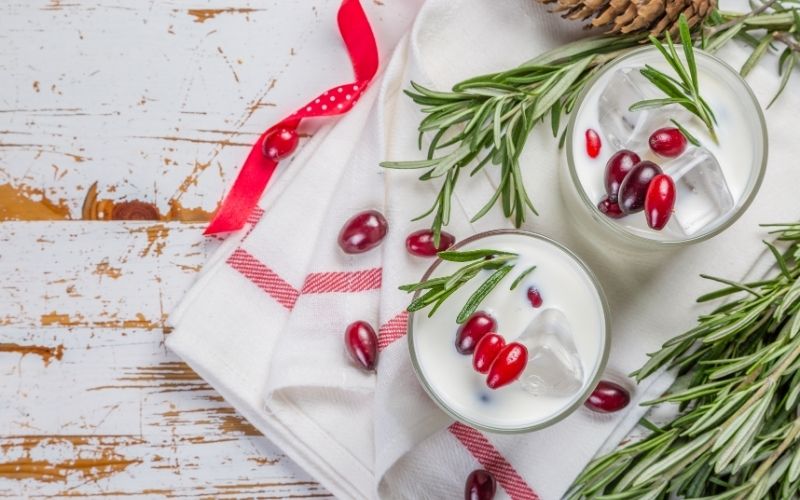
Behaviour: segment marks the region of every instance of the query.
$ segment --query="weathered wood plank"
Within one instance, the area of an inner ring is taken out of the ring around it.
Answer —
[[[0,33],[0,163],[0,220],[80,219],[89,188],[96,182],[99,200],[140,200],[154,204],[162,215],[172,220],[207,220],[255,139],[265,128],[325,88],[353,77],[335,27],[336,0],[297,2],[226,0],[155,2],[99,0],[3,2],[0,7],[3,29]],[[391,22],[380,3],[364,2],[378,28]]]
[[[0,319],[0,471],[0,495],[12,497],[48,495],[93,496],[123,495],[241,497],[316,497],[328,494],[225,403],[219,395],[164,347],[165,316],[190,285],[215,242],[201,237],[201,225],[132,222],[116,223],[0,223]]]

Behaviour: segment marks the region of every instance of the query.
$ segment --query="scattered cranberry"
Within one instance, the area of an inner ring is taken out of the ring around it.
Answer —
[[[364,369],[370,371],[374,370],[377,360],[377,336],[373,328],[366,321],[356,321],[347,327],[345,333],[345,341],[347,349],[353,360],[360,364]]]
[[[496,482],[492,474],[485,470],[475,470],[468,475],[465,486],[465,500],[493,500],[496,490]]]
[[[623,213],[627,215],[633,213],[641,211],[644,206],[644,202],[649,185],[653,178],[663,172],[657,164],[646,160],[637,164],[626,176],[621,184],[618,197],[618,203]]]
[[[676,157],[683,153],[687,146],[687,140],[683,133],[678,128],[670,127],[666,127],[657,130],[650,135],[649,140],[649,144],[651,149],[660,156],[669,157]]]
[[[476,345],[473,357],[473,368],[480,373],[487,374],[492,363],[497,357],[499,353],[506,344],[504,339],[501,335],[491,332],[483,336]]]
[[[660,230],[664,228],[668,222],[672,214],[675,202],[676,195],[676,191],[674,182],[670,176],[665,174],[660,174],[653,178],[647,191],[645,199],[645,213],[647,221],[649,227],[656,230]]]
[[[611,218],[617,219],[625,216],[617,202],[610,200],[607,195],[599,202],[597,206],[601,213]]]
[[[462,354],[472,354],[477,344],[481,339],[486,334],[497,330],[497,322],[492,316],[483,311],[477,311],[470,316],[458,330],[455,343],[457,351]]]
[[[640,157],[634,152],[629,150],[623,149],[611,156],[606,165],[605,172],[605,186],[609,199],[616,201],[620,186],[627,173],[637,164],[641,161]]]
[[[345,223],[340,232],[338,239],[339,245],[345,253],[352,254],[363,253],[379,245],[385,236],[388,230],[388,224],[385,218],[380,212],[373,210],[368,210],[355,215]]]
[[[588,155],[592,158],[598,158],[602,144],[599,134],[593,129],[587,129],[585,133],[586,145],[586,150]]]
[[[527,349],[524,345],[517,342],[512,342],[505,346],[500,352],[490,368],[487,378],[487,386],[492,389],[496,389],[509,384],[517,380],[523,371],[527,363],[528,354]]]
[[[441,232],[439,246],[434,245],[434,235],[432,230],[424,229],[411,233],[406,240],[406,249],[410,254],[421,257],[433,257],[439,252],[444,251],[451,247],[455,241],[455,237],[449,233]]]
[[[274,131],[263,140],[262,147],[262,154],[273,161],[278,161],[288,156],[295,150],[298,143],[298,135],[295,130],[282,128]]]
[[[527,297],[533,308],[539,308],[543,304],[543,300],[540,291],[534,287],[530,287],[527,291]]]
[[[584,404],[588,408],[594,411],[602,413],[609,413],[618,411],[626,407],[630,401],[630,396],[627,390],[618,384],[605,380],[601,380]]]

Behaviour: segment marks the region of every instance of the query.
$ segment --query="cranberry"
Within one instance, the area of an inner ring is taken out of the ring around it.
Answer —
[[[433,231],[424,229],[411,233],[406,239],[406,249],[410,254],[421,257],[433,257],[439,252],[444,251],[451,247],[455,241],[455,237],[450,234],[445,232],[441,232],[439,246],[434,245],[434,236]]]
[[[481,311],[477,311],[470,316],[458,330],[455,343],[457,351],[462,354],[472,354],[477,344],[485,334],[497,330],[497,322],[492,316],[485,312]]]
[[[585,133],[586,145],[586,150],[588,155],[592,158],[598,158],[602,144],[599,134],[593,129],[587,129]]]
[[[605,380],[601,380],[584,404],[588,408],[594,411],[602,413],[609,413],[618,411],[626,407],[630,401],[630,396],[627,390],[618,384]]]
[[[473,357],[473,368],[480,373],[488,373],[491,365],[505,345],[505,341],[501,335],[493,332],[485,334],[476,345]]]
[[[348,220],[341,229],[338,239],[339,245],[345,253],[352,254],[363,253],[379,245],[385,236],[388,230],[388,223],[384,217],[380,212],[373,210],[368,210],[357,214]]]
[[[540,291],[534,287],[530,287],[527,291],[527,297],[533,308],[539,308],[543,304],[543,300]]]
[[[597,206],[601,213],[611,218],[617,219],[625,216],[617,202],[611,200],[606,196],[599,202]]]
[[[605,172],[605,186],[609,199],[616,201],[620,186],[627,173],[637,164],[641,161],[639,155],[632,151],[623,149],[611,156],[606,165]]]
[[[262,146],[262,154],[273,161],[278,161],[289,155],[295,150],[298,143],[298,135],[295,130],[282,128],[274,131],[267,136],[263,141]]]
[[[496,490],[496,482],[492,474],[485,470],[475,470],[467,476],[465,487],[465,500],[493,500]]]
[[[522,373],[527,363],[528,354],[527,349],[524,345],[517,342],[512,342],[504,347],[499,353],[497,357],[490,367],[487,379],[487,386],[492,389],[496,389],[509,384],[517,380]]]
[[[378,340],[374,329],[366,321],[356,321],[349,325],[345,331],[345,342],[347,349],[353,360],[360,364],[364,369],[370,371],[374,370],[377,360],[377,350]]]
[[[645,213],[647,221],[649,227],[656,230],[660,230],[664,228],[672,215],[676,196],[676,191],[674,182],[670,176],[665,174],[660,174],[653,178],[647,191],[645,199]]]
[[[687,140],[683,133],[678,128],[670,127],[665,127],[657,130],[650,135],[649,140],[649,144],[651,149],[660,156],[669,157],[676,157],[683,153],[687,146]]]
[[[627,215],[633,213],[641,211],[643,208],[647,190],[652,179],[663,172],[657,164],[646,160],[639,163],[627,174],[620,187],[618,199],[618,202],[623,213]]]

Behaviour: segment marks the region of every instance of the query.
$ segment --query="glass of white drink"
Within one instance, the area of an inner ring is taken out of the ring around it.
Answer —
[[[652,248],[681,246],[709,239],[734,223],[753,200],[764,174],[767,157],[767,132],[760,106],[748,85],[733,68],[717,58],[698,49],[694,50],[700,94],[717,117],[713,135],[698,117],[677,104],[631,111],[630,107],[636,102],[667,97],[639,72],[647,66],[679,79],[662,54],[653,46],[630,52],[600,71],[579,95],[570,117],[564,149],[566,168],[562,169],[560,183],[567,208],[574,216],[580,228],[594,240],[617,247]],[[647,185],[657,174],[665,174],[659,180],[672,190],[672,208],[654,222],[653,213],[643,202],[649,186],[656,197],[660,188]]]
[[[472,294],[493,271],[487,268],[446,299],[433,315],[424,309],[412,313],[409,319],[408,342],[413,366],[422,385],[433,400],[450,416],[475,428],[498,433],[518,433],[540,429],[561,420],[581,405],[594,388],[605,365],[609,348],[609,318],[606,300],[594,275],[574,254],[556,242],[537,234],[514,230],[497,230],[476,235],[461,242],[454,250],[461,252],[484,249],[504,253],[514,267],[484,299],[466,321],[457,324],[459,313]],[[495,377],[504,375],[498,365],[508,349],[525,350],[523,364],[514,376],[503,381]],[[437,260],[423,277],[422,282],[450,275],[462,267],[463,263]],[[492,359],[480,358],[494,338],[504,346]]]

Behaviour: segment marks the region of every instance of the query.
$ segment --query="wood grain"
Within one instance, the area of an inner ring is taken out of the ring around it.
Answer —
[[[163,2],[132,0],[10,0],[0,3],[0,227],[0,496],[12,498],[52,496],[119,497],[300,498],[330,495],[262,436],[191,370],[164,347],[168,314],[189,288],[218,241],[200,235],[256,137],[267,127],[323,89],[352,77],[334,25],[338,0],[297,2],[237,0],[188,0]],[[363,2],[378,31],[392,23],[382,2]]]

